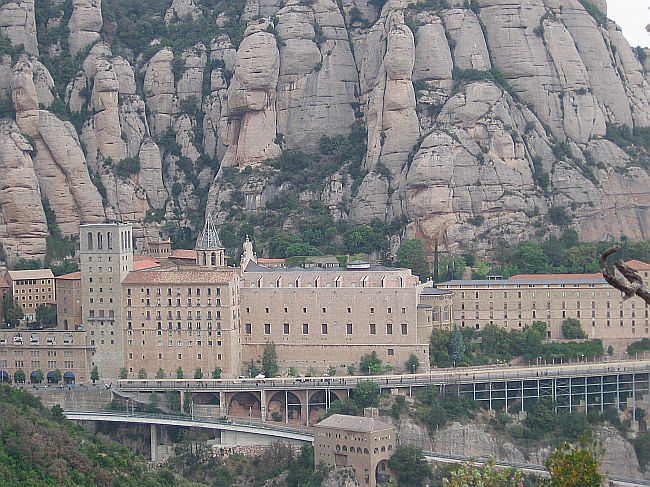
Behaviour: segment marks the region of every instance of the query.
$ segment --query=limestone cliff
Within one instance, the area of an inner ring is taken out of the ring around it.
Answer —
[[[30,173],[17,185],[6,181],[1,203],[0,241],[27,256],[43,257],[45,234],[40,201],[47,199],[64,235],[74,234],[79,223],[108,219],[134,222],[136,239],[171,235],[179,245],[188,242],[206,210],[223,223],[260,225],[255,216],[267,206],[293,197],[300,207],[324,208],[332,218],[365,225],[375,219],[394,223],[395,238],[420,237],[431,250],[436,240],[442,248],[489,251],[499,238],[512,242],[562,230],[549,215],[559,207],[584,239],[650,238],[649,149],[616,146],[607,128],[627,126],[631,133],[647,135],[650,124],[649,50],[632,49],[606,13],[605,0],[479,0],[469,3],[459,0],[302,0],[241,0],[230,2],[183,0],[126,5],[116,0],[74,0],[70,2],[19,0],[0,2],[0,35],[7,40],[0,65],[0,105],[8,106],[5,143],[16,146],[2,155],[2,166]],[[303,215],[278,211],[267,222],[289,231],[301,228]],[[286,170],[299,151],[308,158]],[[27,191],[30,210],[17,214]],[[292,180],[297,169],[306,175],[302,181]],[[20,132],[30,141],[17,144]]]

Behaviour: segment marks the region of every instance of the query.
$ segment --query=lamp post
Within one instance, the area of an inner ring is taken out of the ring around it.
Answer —
[[[252,425],[252,406],[249,406],[249,425]]]
[[[191,401],[191,402],[191,418],[193,422],[194,419],[193,403],[193,401]]]

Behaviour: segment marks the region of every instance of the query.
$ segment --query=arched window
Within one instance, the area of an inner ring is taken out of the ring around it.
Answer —
[[[379,448],[375,447],[374,449],[374,453],[379,453]]]
[[[103,236],[99,231],[97,234],[97,246],[98,250],[104,249],[103,248]]]
[[[205,253],[202,254],[203,258],[203,266],[207,266],[207,257]]]
[[[213,252],[211,254],[211,266],[216,266],[216,254],[217,253]]]
[[[336,447],[336,451],[341,451],[341,445],[337,444]]]
[[[389,445],[388,447],[388,451],[391,451],[392,449],[392,445]]]
[[[112,250],[113,246],[112,236],[112,232],[107,232],[107,246],[109,250]]]
[[[342,450],[343,452],[347,452],[347,446],[343,445]]]
[[[364,448],[364,454],[369,454],[369,452],[368,448]]]
[[[68,320],[64,320],[64,330],[68,330],[69,325],[68,324]]]
[[[386,451],[386,447],[384,446],[381,447],[381,452],[385,452]]]
[[[357,453],[362,453],[362,449],[359,447],[357,447]]]
[[[88,232],[87,237],[87,250],[93,250],[93,234],[90,232]]]

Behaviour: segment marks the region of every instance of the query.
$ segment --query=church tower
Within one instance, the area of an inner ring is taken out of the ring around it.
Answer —
[[[253,250],[253,244],[250,242],[248,234],[244,243],[243,244],[243,254],[241,260],[241,267],[242,271],[245,270],[249,262],[257,263],[257,257]]]
[[[198,237],[196,246],[197,260],[197,264],[201,267],[208,268],[225,267],[225,250],[222,246],[216,229],[212,221],[212,215],[208,213],[203,231]]]

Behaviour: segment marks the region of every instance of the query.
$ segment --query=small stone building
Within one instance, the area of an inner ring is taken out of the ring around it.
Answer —
[[[336,414],[325,419],[315,426],[314,447],[315,464],[322,462],[330,467],[349,466],[353,468],[360,486],[374,487],[386,483],[390,480],[390,475],[387,462],[394,452],[396,441],[396,432],[394,427],[383,422],[378,419],[378,410],[374,408],[365,408],[364,417]]]

